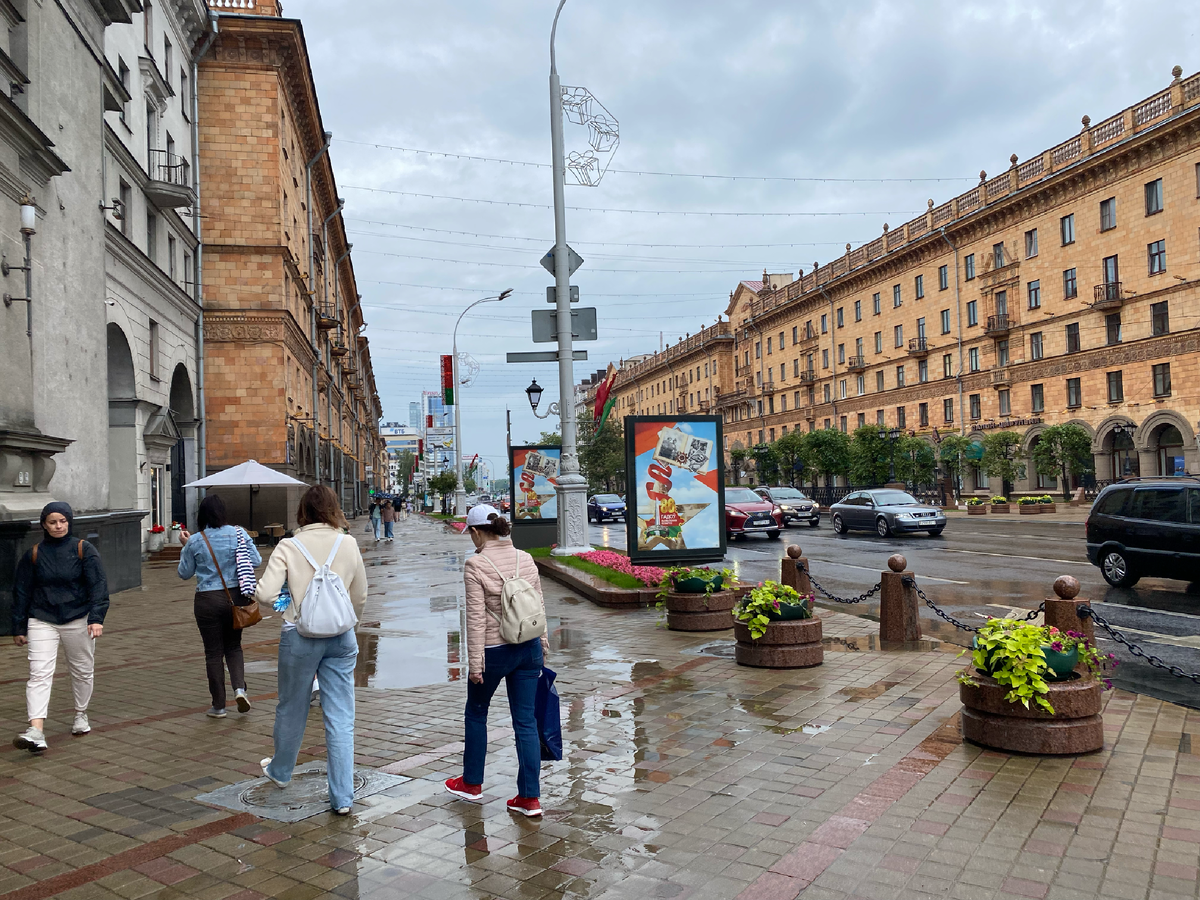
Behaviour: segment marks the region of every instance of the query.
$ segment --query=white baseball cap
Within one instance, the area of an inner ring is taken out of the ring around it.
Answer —
[[[467,527],[474,527],[483,526],[489,524],[489,517],[493,515],[500,516],[500,512],[495,507],[484,504],[473,506],[469,511],[466,518],[466,523]]]

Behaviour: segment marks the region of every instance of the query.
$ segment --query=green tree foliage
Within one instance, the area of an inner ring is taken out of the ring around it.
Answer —
[[[621,422],[616,416],[610,416],[598,434],[594,430],[594,423],[590,420],[580,420],[578,431],[580,468],[593,492],[612,492],[623,493],[625,489],[625,441]]]
[[[556,431],[541,432],[536,445],[549,446],[562,446],[562,437],[560,433]]]
[[[1002,480],[1005,495],[1009,494],[1011,484],[1018,478],[1023,476],[1025,469],[1018,460],[1019,448],[1022,439],[1017,433],[1009,431],[994,431],[984,436],[982,441],[983,453],[980,462],[980,469],[991,478],[998,478]]]
[[[933,446],[922,438],[907,435],[900,438],[896,444],[896,478],[914,485],[931,484],[934,480],[937,463],[937,458]]]
[[[408,493],[411,487],[411,482],[413,470],[416,460],[415,454],[411,450],[406,450],[398,454],[397,459],[397,470],[403,493]]]
[[[494,494],[503,495],[508,493],[510,483],[508,478],[498,478],[493,480],[492,485],[492,490]]]
[[[828,476],[845,476],[849,474],[850,466],[850,436],[837,429],[821,429],[804,434],[806,465],[814,486],[816,486],[818,474]]]
[[[898,451],[898,446],[887,438],[887,429],[877,425],[865,425],[856,429],[852,437],[849,448],[849,468],[851,484],[860,485],[878,485],[886,483],[889,479],[891,471],[891,454]]]
[[[442,506],[443,512],[447,512],[458,485],[457,474],[452,470],[448,469],[430,479],[428,485],[430,490],[440,495],[442,499]]]
[[[477,492],[478,486],[476,480],[472,475],[464,473],[464,478],[463,483],[465,492],[469,494]]]
[[[754,460],[757,477],[760,484],[776,484],[779,480],[779,464],[780,456],[775,444],[761,443],[750,449],[750,456]]]
[[[1069,501],[1069,475],[1079,476],[1092,472],[1093,466],[1090,437],[1084,429],[1077,425],[1068,423],[1046,427],[1038,436],[1032,452],[1032,461],[1036,471],[1041,475],[1059,477],[1064,499]]]
[[[956,500],[959,497],[962,477],[966,464],[966,455],[973,442],[968,436],[951,433],[943,437],[939,449],[939,456],[942,468],[951,479]]]
[[[798,480],[803,483],[803,471],[807,463],[805,456],[805,443],[803,435],[799,430],[793,430],[774,443],[778,456],[781,479],[794,487]]]

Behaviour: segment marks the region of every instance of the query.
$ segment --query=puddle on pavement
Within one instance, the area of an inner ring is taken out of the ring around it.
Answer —
[[[724,640],[693,647],[684,648],[679,652],[689,655],[705,656],[724,659],[734,659],[736,642],[731,640]]]
[[[844,696],[853,702],[861,702],[878,698],[888,690],[901,682],[880,681],[864,687],[847,687],[838,691],[837,695]]]
[[[826,652],[856,652],[869,651],[892,652],[924,652],[932,650],[947,649],[941,640],[923,640],[904,642],[883,641],[876,635],[861,635],[852,637],[830,637],[821,639]],[[953,650],[957,652],[957,646]]]

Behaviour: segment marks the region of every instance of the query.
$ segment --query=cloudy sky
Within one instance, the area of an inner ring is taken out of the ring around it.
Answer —
[[[558,30],[558,67],[564,85],[586,86],[620,123],[620,145],[599,187],[568,186],[567,240],[587,261],[574,277],[586,306],[598,307],[600,340],[585,345],[590,361],[576,364],[576,381],[611,361],[660,348],[723,313],[737,280],[810,267],[878,236],[885,222],[895,226],[977,184],[980,169],[998,175],[1013,152],[1024,160],[1078,132],[1084,113],[1097,122],[1166,86],[1177,63],[1189,74],[1200,69],[1200,3],[1127,0],[1017,2],[694,0],[567,0]],[[532,440],[548,423],[534,420],[523,392],[533,376],[547,389],[542,408],[558,394],[554,365],[505,365],[506,351],[552,348],[530,341],[530,310],[546,308],[545,289],[553,280],[537,263],[553,242],[548,95],[548,38],[556,0],[441,0],[285,0],[285,13],[304,22],[326,127],[335,133],[332,155],[346,211],[385,419],[407,421],[409,401],[438,386],[438,354],[449,353],[455,318],[473,300],[513,287],[511,299],[474,308],[459,328],[459,347],[479,361],[479,377],[461,392],[465,448],[503,467],[505,408],[512,408],[514,442]],[[583,146],[586,135],[568,123],[567,148]]]

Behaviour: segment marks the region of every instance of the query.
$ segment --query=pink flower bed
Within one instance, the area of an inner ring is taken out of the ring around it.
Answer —
[[[613,570],[631,575],[650,587],[657,587],[663,578],[664,572],[662,568],[650,566],[633,566],[628,557],[611,551],[590,551],[576,556],[581,559]]]

